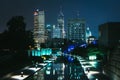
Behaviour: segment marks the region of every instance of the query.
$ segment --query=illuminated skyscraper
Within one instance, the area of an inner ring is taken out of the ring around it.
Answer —
[[[79,43],[86,42],[86,23],[84,19],[76,18],[74,19],[69,19],[68,21],[67,32],[67,36],[68,40],[72,40],[71,41]]]
[[[36,44],[35,46],[38,48],[40,48],[40,44],[43,43],[45,43],[45,16],[44,11],[42,11],[36,10],[34,13],[34,33],[33,31],[34,35],[34,40]]]
[[[45,28],[45,35],[47,36],[47,40],[50,40],[52,37],[52,25],[48,24],[47,24]]]
[[[61,7],[60,13],[59,13],[57,21],[58,23],[57,27],[60,29],[60,38],[65,38],[65,34],[64,21],[64,15],[62,11],[62,9]]]
[[[86,32],[86,42],[88,42],[88,39],[91,35],[92,37],[92,34],[89,28],[90,27],[87,27]]]
[[[60,28],[55,26],[54,24],[53,27],[52,38],[61,38],[60,33],[61,35]]]

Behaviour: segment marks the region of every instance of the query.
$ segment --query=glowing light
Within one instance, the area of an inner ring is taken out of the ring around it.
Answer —
[[[49,75],[50,75],[50,70],[46,70],[46,74]]]
[[[48,64],[46,63],[39,63],[39,65],[40,65],[44,66]]]
[[[89,71],[87,75],[89,79],[90,78],[93,77],[91,76],[95,74],[99,74],[99,72],[98,71]]]
[[[41,68],[28,68],[28,70],[37,71]]]
[[[35,16],[38,15],[38,12],[35,11],[34,14]]]
[[[55,75],[55,69],[53,69],[53,75]]]
[[[38,56],[47,55],[51,55],[52,53],[52,49],[48,48],[43,49],[45,48],[42,49],[38,50],[40,49],[36,50],[30,50],[32,51],[28,50],[28,56],[30,56],[30,55],[33,56]],[[32,54],[33,55],[31,55],[31,54]]]
[[[95,61],[91,61],[89,62],[92,66],[96,66],[97,64],[97,62]]]
[[[93,60],[97,59],[96,55],[92,55],[94,56],[89,56],[89,60]]]
[[[30,75],[22,75],[24,76],[18,75],[14,75],[11,77],[12,79],[23,80],[29,76]]]
[[[53,61],[47,60],[43,61],[49,63]]]
[[[89,62],[79,62],[82,64],[87,64]]]

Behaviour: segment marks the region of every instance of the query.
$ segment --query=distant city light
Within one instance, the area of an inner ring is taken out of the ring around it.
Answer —
[[[14,75],[10,78],[18,80],[23,80],[29,76],[30,75],[22,75],[24,76],[18,75]]]
[[[97,59],[96,55],[91,55],[93,56],[89,56],[89,60],[93,60]]]
[[[38,15],[38,12],[35,11],[34,14],[35,16]]]
[[[31,56],[29,55],[34,56],[38,56],[47,55],[51,55],[52,53],[52,49],[50,48],[42,48],[44,49],[36,50],[28,50],[28,56]]]

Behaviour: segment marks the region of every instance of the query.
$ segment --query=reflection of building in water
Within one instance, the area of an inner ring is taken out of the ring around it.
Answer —
[[[63,63],[56,63],[58,64],[53,64],[53,69],[57,70],[59,72],[57,73],[62,72],[64,75],[65,64]]]
[[[41,69],[34,74],[34,80],[46,80],[44,78],[44,74],[45,68],[43,68]]]

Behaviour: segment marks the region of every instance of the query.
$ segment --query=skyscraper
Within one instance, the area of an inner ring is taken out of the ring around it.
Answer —
[[[92,34],[88,26],[86,29],[86,42],[88,42],[88,39],[91,35],[92,37]]]
[[[61,35],[60,28],[55,26],[56,25],[53,25],[53,29],[51,30],[53,30],[52,34],[52,38],[61,38],[60,33]]]
[[[58,16],[57,21],[58,25],[57,25],[60,30],[60,38],[63,38],[61,39],[65,38],[65,34],[64,21],[64,15],[62,11],[62,7],[60,10],[60,12]]]
[[[86,24],[84,19],[76,18],[72,19],[69,19],[68,21],[67,32],[68,30],[67,35],[67,39],[71,40],[71,41],[79,43],[86,42]]]
[[[40,11],[37,9],[34,13],[34,32],[33,30],[34,36],[34,40],[36,44],[35,46],[38,48],[40,48],[40,44],[43,43],[45,43],[45,16],[44,11]]]
[[[53,26],[49,24],[47,24],[45,28],[45,35],[47,36],[47,40],[51,40],[52,36],[52,28]]]
[[[113,48],[117,46],[120,39],[119,33],[120,35],[120,22],[106,22],[108,23],[101,24],[99,27],[99,45],[102,47]]]

